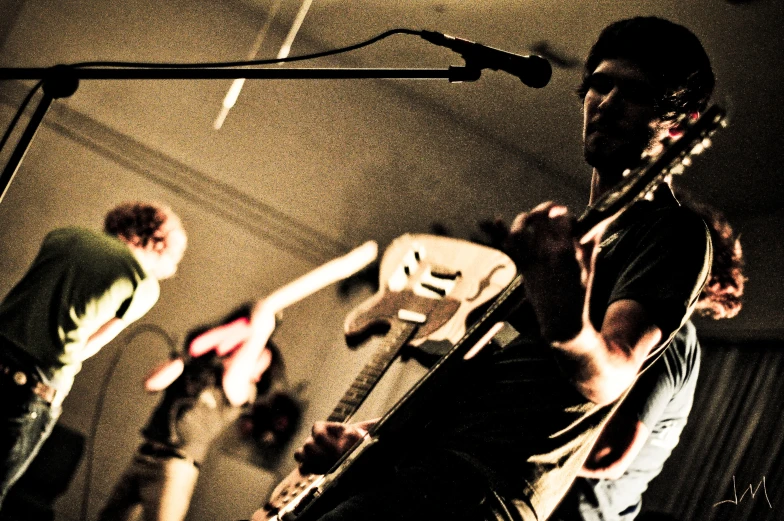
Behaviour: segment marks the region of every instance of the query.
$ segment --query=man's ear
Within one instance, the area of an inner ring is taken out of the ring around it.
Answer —
[[[129,245],[135,247],[141,247],[141,239],[137,236],[131,236],[124,234],[118,234],[118,238]]]

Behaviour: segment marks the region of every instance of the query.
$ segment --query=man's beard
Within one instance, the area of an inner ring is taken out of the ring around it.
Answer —
[[[611,174],[620,177],[621,173],[627,169],[633,169],[641,164],[643,152],[650,149],[655,136],[655,130],[648,128],[646,132],[634,136],[626,135],[622,136],[616,135],[607,136],[600,134],[593,133],[588,136],[584,145],[584,157],[587,163],[601,173]]]

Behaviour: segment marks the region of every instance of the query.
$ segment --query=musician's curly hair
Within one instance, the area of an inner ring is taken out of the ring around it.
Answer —
[[[108,212],[105,217],[104,224],[104,231],[108,234],[132,240],[138,240],[139,246],[145,247],[152,241],[161,239],[158,232],[167,220],[174,215],[167,207],[155,204],[139,202],[127,202],[119,205]]]
[[[740,239],[722,213],[704,204],[691,201],[686,205],[700,216],[705,222],[709,230],[713,247],[713,259],[709,278],[698,300],[695,311],[699,315],[715,319],[731,318],[737,315],[741,309],[746,278],[743,273],[744,262]]]
[[[655,102],[659,116],[666,120],[674,120],[680,116],[700,112],[704,110],[713,91],[715,79],[708,56],[698,38],[687,28],[659,17],[636,17],[612,23],[604,29],[590,51],[584,67],[582,83],[577,91],[582,100],[589,89],[589,78],[602,61],[610,59],[621,59],[628,60],[640,68],[650,80],[657,95]]]

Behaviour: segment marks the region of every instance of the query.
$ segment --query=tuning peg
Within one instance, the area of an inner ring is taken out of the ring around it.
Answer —
[[[682,174],[685,170],[685,166],[683,163],[679,163],[675,165],[669,170],[671,174],[678,175]]]
[[[629,176],[631,173],[631,169],[628,169],[628,168],[623,171],[622,176],[625,177]]]
[[[701,143],[704,149],[706,149],[712,146],[712,140],[708,137],[707,137],[703,139]]]
[[[683,158],[681,162],[682,166],[687,167],[691,166],[692,162],[691,158],[687,156]]]

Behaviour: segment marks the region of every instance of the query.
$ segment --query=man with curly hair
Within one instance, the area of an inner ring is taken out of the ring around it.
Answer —
[[[154,204],[133,202],[119,205],[106,214],[103,233],[79,227],[67,227],[54,230],[47,235],[27,272],[0,303],[0,392],[3,396],[0,407],[0,504],[10,488],[24,472],[50,433],[60,414],[62,405],[84,360],[97,352],[131,323],[145,315],[159,298],[159,281],[174,276],[186,249],[187,238],[179,218],[168,208]]]

